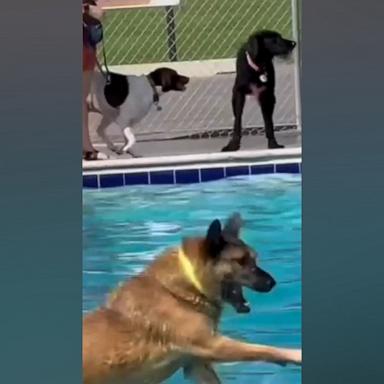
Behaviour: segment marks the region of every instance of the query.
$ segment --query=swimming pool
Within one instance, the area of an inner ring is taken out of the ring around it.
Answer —
[[[233,211],[240,211],[245,221],[243,238],[259,252],[261,265],[275,277],[278,284],[270,294],[259,294],[246,290],[245,294],[252,307],[251,313],[246,315],[236,314],[232,308],[226,308],[221,324],[222,331],[231,336],[245,339],[252,342],[295,347],[301,346],[301,175],[271,174],[231,178],[202,184],[159,186],[136,186],[99,190],[83,190],[83,311],[87,312],[102,303],[107,293],[120,281],[138,273],[159,253],[165,248],[179,243],[182,236],[204,234],[210,222],[215,218],[225,219]],[[243,363],[218,366],[218,371],[224,383],[251,384],[296,384],[301,382],[301,369],[293,367],[280,368],[270,364],[258,363]],[[185,382],[181,375],[177,375],[168,383],[176,384]]]

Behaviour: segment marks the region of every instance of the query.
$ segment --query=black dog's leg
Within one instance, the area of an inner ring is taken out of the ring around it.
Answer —
[[[261,109],[265,127],[265,131],[268,142],[268,148],[272,149],[279,148],[284,148],[284,146],[277,143],[274,132],[273,114],[276,100],[274,93],[269,91],[263,91],[259,97],[259,101]]]
[[[222,150],[223,152],[228,151],[236,151],[240,149],[241,138],[242,132],[242,116],[246,98],[246,95],[242,92],[238,90],[233,90],[232,101],[232,106],[234,117],[234,126],[233,135],[230,141]]]

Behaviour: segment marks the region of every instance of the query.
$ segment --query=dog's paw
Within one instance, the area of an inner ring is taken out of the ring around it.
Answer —
[[[272,140],[268,141],[268,148],[271,149],[278,149],[285,148],[285,146],[283,145],[278,144],[276,140]]]
[[[232,139],[222,150],[222,152],[231,152],[238,151],[240,148],[240,140],[236,139]]]
[[[301,365],[302,363],[302,350],[300,349],[294,349],[289,351],[288,350],[287,362],[288,362],[294,365]]]
[[[122,149],[116,146],[109,146],[108,149],[113,153],[117,155],[119,155],[123,154]]]
[[[279,348],[273,360],[273,362],[281,366],[286,366],[289,364],[300,366],[302,363],[302,353],[301,349],[295,349]]]
[[[127,148],[124,146],[120,148],[115,152],[115,153],[119,155],[129,155],[133,158],[140,158],[143,156],[138,155],[136,152],[132,151],[132,149]]]
[[[130,150],[126,152],[127,154],[131,155],[132,158],[141,158],[144,156],[139,155],[131,150]]]

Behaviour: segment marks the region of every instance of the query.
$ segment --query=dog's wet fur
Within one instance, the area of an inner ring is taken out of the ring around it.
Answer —
[[[276,140],[274,132],[273,114],[276,102],[275,93],[275,71],[273,61],[274,57],[288,58],[296,45],[296,42],[285,38],[279,33],[275,31],[263,30],[255,33],[244,43],[237,53],[236,68],[236,76],[232,93],[232,106],[234,118],[234,125],[232,137],[228,144],[221,151],[236,151],[240,149],[242,132],[242,116],[247,94],[248,96],[252,94],[256,97],[261,109],[264,122],[265,132],[268,143],[268,148],[272,149],[277,148],[284,148]],[[247,55],[255,65],[250,65],[248,60]]]
[[[196,383],[219,384],[220,380],[212,367],[211,363],[238,361],[265,361],[280,364],[292,363],[301,364],[301,351],[245,343],[219,335],[218,326],[224,302],[223,291],[245,286],[257,292],[270,292],[277,283],[270,274],[259,267],[256,252],[239,237],[241,220],[239,214],[233,214],[223,229],[219,220],[214,220],[209,227],[205,237],[184,239],[180,247],[166,251],[156,259],[144,272],[120,286],[110,297],[105,306],[87,315],[83,322],[83,373],[84,383],[91,384],[153,384],[162,383],[181,368],[187,377]]]

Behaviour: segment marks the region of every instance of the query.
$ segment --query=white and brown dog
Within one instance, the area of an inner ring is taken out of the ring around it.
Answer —
[[[148,113],[153,106],[160,108],[158,105],[161,94],[171,91],[184,91],[189,80],[189,77],[178,74],[175,70],[166,67],[157,69],[146,75],[137,76],[135,75],[125,75],[109,72],[106,79],[106,75],[100,72],[96,72],[93,77],[90,95],[88,101],[89,111],[98,113],[102,115],[102,119],[97,127],[97,133],[111,151],[117,154],[123,154],[128,153],[135,157],[131,149],[136,142],[135,136],[132,131],[132,127],[143,119]],[[122,132],[124,139],[124,143],[122,147],[117,147],[110,139],[106,133],[107,129],[113,125],[117,126]]]

